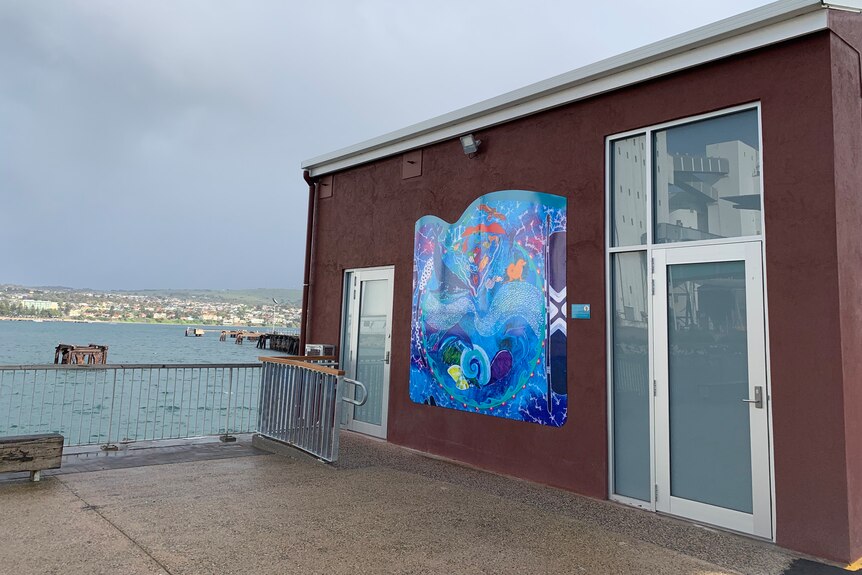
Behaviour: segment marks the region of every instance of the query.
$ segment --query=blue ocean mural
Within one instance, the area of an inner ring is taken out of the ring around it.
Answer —
[[[415,402],[552,426],[563,426],[567,417],[566,354],[566,197],[536,192],[511,190],[490,193],[476,199],[453,225],[431,215],[418,219],[415,229],[410,378],[410,398]]]

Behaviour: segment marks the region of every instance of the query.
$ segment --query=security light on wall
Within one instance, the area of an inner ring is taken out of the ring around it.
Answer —
[[[471,156],[477,153],[480,145],[481,141],[475,138],[473,134],[466,134],[468,135],[461,136],[460,140],[463,150],[466,155]]]

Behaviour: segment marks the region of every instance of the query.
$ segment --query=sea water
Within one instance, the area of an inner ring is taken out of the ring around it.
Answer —
[[[251,368],[129,368],[121,370],[0,370],[0,436],[50,432],[64,433],[67,444],[78,445],[252,431],[257,415],[260,370]],[[186,326],[159,324],[124,324],[57,322],[0,321],[0,366],[53,364],[56,344],[108,345],[108,365],[245,364],[256,363],[260,355],[279,356],[278,352],[257,349],[255,341],[246,341],[240,346],[232,338],[219,342],[220,327],[207,326],[203,337],[185,337]]]
[[[237,346],[234,339],[229,338],[223,342],[219,342],[219,331],[223,329],[231,330],[244,329],[251,331],[271,331],[267,328],[241,328],[233,327],[199,326],[208,331],[201,337],[185,337],[186,326],[161,324],[97,323],[10,321],[0,321],[0,365],[53,364],[55,348],[60,343],[78,345],[108,345],[108,364],[147,363],[241,363],[257,361],[257,357],[263,355],[280,355],[276,352],[257,349],[255,341],[246,341]],[[282,328],[278,332],[287,333],[296,332]]]

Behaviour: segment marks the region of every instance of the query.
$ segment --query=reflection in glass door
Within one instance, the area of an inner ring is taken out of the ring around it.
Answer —
[[[765,322],[762,261],[763,214],[762,155],[759,104],[750,104],[622,133],[607,138],[606,159],[608,303],[610,498],[627,504],[672,514],[767,538],[772,537],[772,522]]]
[[[391,350],[391,326],[393,275],[393,268],[377,269],[349,270],[345,276],[345,296],[342,351],[342,361],[347,377],[362,382],[366,387],[369,395],[364,406],[345,405],[345,425],[350,429],[385,439],[387,421],[389,370]],[[358,397],[361,392],[357,389],[349,387],[344,391]]]
[[[714,246],[656,250],[655,300],[656,450],[657,510],[768,538],[772,536],[771,519],[763,297],[760,243],[754,242]]]

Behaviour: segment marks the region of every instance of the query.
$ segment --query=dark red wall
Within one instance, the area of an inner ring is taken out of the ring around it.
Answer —
[[[832,57],[832,78],[837,234],[844,388],[844,409],[849,507],[848,511],[850,558],[862,557],[862,163],[862,61],[859,56],[862,49],[862,16],[846,12],[833,12],[829,15],[834,32],[831,43]]]
[[[394,264],[395,270],[388,441],[603,499],[608,493],[604,230],[605,137],[611,134],[754,101],[762,102],[766,260],[774,419],[778,542],[788,547],[835,559],[847,559],[849,547],[841,334],[843,326],[839,319],[838,293],[858,297],[851,284],[860,278],[838,275],[839,257],[857,257],[858,246],[836,249],[836,212],[832,148],[831,35],[825,32],[618,91],[478,132],[483,147],[476,158],[466,158],[456,139],[424,148],[421,178],[401,180],[401,157],[393,157],[334,174],[333,197],[319,200],[308,342],[339,342],[342,278],[344,269]],[[533,190],[568,196],[568,301],[592,303],[592,320],[568,322],[569,417],[563,428],[553,428],[411,403],[408,392],[413,233],[415,220],[429,213],[453,222],[478,195],[507,188]]]
[[[838,265],[835,241],[835,221],[832,126],[831,97],[829,37],[826,33],[817,47],[818,70],[796,68],[794,59],[776,63],[779,82],[786,92],[785,105],[775,107],[764,98],[762,110],[767,289],[771,362],[776,497],[777,539],[780,544],[821,556],[844,559],[848,549],[847,501],[841,380],[841,347],[838,297]]]

